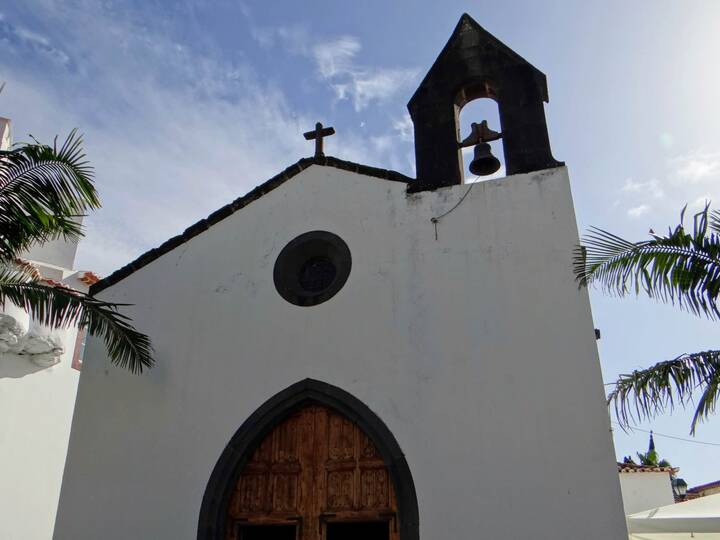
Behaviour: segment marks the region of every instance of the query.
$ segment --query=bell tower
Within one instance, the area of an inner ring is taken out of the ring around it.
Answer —
[[[551,154],[543,103],[549,101],[545,75],[485,30],[467,14],[463,14],[448,42],[408,103],[408,109],[414,125],[417,181],[410,186],[409,191],[424,191],[464,183],[458,120],[460,111],[468,102],[481,98],[492,98],[498,105],[507,175],[511,175],[562,166]],[[478,138],[477,143],[483,145],[488,139]]]

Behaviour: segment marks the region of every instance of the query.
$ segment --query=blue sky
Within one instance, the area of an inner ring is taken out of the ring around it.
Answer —
[[[13,118],[16,141],[30,133],[45,140],[78,126],[85,134],[88,154],[95,167],[104,207],[87,220],[88,236],[80,248],[78,265],[106,274],[313,151],[301,134],[319,121],[334,125],[338,134],[327,140],[327,154],[413,174],[412,134],[404,105],[445,43],[463,11],[547,74],[551,101],[546,107],[553,153],[569,167],[580,228],[596,224],[636,240],[675,223],[684,203],[695,209],[707,199],[720,201],[720,70],[716,69],[720,40],[720,3],[712,1],[612,0],[602,2],[552,1],[376,1],[173,1],[27,0],[0,5],[0,79],[8,83],[0,98],[0,115]],[[603,336],[599,345],[605,381],[631,369],[680,354],[719,346],[717,325],[642,299],[613,299],[592,293],[593,313]],[[677,466],[690,485],[720,479],[720,448],[656,437],[659,452]],[[638,426],[681,437],[688,437],[690,412],[680,412]],[[614,432],[618,457],[647,447],[647,434]],[[462,126],[487,116],[497,129],[497,114],[486,105],[473,103],[463,111]],[[720,417],[699,427],[696,440],[720,444]]]

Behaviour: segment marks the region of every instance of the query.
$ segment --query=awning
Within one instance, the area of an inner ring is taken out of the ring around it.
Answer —
[[[647,510],[627,516],[628,530],[631,540],[720,540],[720,493],[688,501]]]

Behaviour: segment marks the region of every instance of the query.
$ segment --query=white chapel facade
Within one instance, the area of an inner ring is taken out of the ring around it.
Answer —
[[[544,75],[465,15],[408,105],[415,128],[417,178],[325,156],[319,150],[92,287],[102,300],[133,304],[126,312],[153,341],[157,366],[141,377],[111,366],[100,340],[88,339],[55,529],[55,540],[197,539],[202,540],[427,540],[484,538],[621,540],[626,531],[588,297],[574,282],[571,260],[578,237],[567,168],[551,156],[543,107],[548,95]],[[464,184],[457,120],[460,107],[481,96],[498,102],[501,124],[497,133],[478,123],[473,130],[476,171],[494,168],[486,141],[502,137],[507,178]]]

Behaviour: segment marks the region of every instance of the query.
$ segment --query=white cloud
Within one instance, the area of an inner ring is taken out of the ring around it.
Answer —
[[[646,214],[650,211],[651,207],[645,204],[641,204],[641,205],[631,208],[627,211],[628,216],[635,218],[639,217]]]
[[[621,205],[630,219],[651,214],[653,223],[658,227],[677,221],[680,211],[687,205],[687,216],[702,210],[707,202],[715,202],[712,208],[720,208],[720,151],[703,149],[690,151],[667,159],[665,174],[642,182],[628,177],[620,187],[618,192],[621,196]]]
[[[698,197],[692,202],[689,204],[688,209],[693,212],[698,212],[704,209],[706,205],[712,202],[712,197],[708,194]]]
[[[53,45],[51,40],[46,36],[23,27],[14,25],[8,22],[3,15],[0,19],[0,40],[5,41],[5,45],[14,48],[29,49],[38,54],[40,54],[57,64],[65,66],[69,65],[71,60],[67,53],[59,48]]]
[[[21,27],[17,27],[15,30],[16,35],[20,38],[31,43],[34,43],[46,46],[48,46],[49,42],[47,38],[39,34],[30,31]]]
[[[359,112],[370,104],[373,100],[381,101],[391,98],[401,89],[411,86],[415,81],[418,75],[418,70],[414,69],[369,67],[360,65],[355,62],[355,58],[361,49],[361,43],[353,36],[343,36],[339,38],[317,44],[311,49],[320,77],[328,82],[335,93],[338,100],[352,100],[355,110]]]
[[[311,41],[309,30],[305,27],[300,25],[267,27],[258,27],[251,23],[251,33],[254,39],[263,47],[269,48],[280,45],[288,52],[299,55],[308,55]],[[250,21],[253,18],[249,17]]]
[[[683,155],[673,158],[672,163],[677,180],[692,183],[696,183],[720,177],[720,153],[711,153],[699,151]]]
[[[413,140],[414,130],[414,125],[410,116],[408,113],[405,113],[403,117],[399,119],[396,119],[393,123],[393,128],[399,135],[402,140],[409,142]]]
[[[374,100],[382,101],[394,96],[400,89],[411,87],[417,75],[417,71],[410,69],[375,69],[370,71],[359,70],[349,73],[351,81],[349,93],[352,97],[355,110],[359,111],[365,108]]]
[[[392,136],[386,134],[386,135],[375,136],[370,138],[371,143],[375,148],[379,152],[386,152],[392,150],[394,145],[394,141]]]
[[[627,178],[621,189],[623,192],[630,193],[636,193],[646,197],[648,195],[654,198],[661,198],[664,196],[664,192],[660,184],[659,180],[654,178],[644,182],[636,182],[631,178]]]
[[[361,48],[360,42],[355,38],[351,36],[343,36],[336,39],[315,45],[312,50],[313,54],[319,73],[323,78],[328,79],[351,72],[355,69],[353,65],[353,59]]]
[[[318,77],[330,87],[339,101],[346,100],[351,101],[356,112],[361,111],[374,101],[382,102],[396,95],[398,91],[410,86],[416,81],[419,73],[418,69],[371,67],[357,63],[356,58],[363,47],[355,36],[345,35],[324,40],[318,40],[311,37],[311,32],[303,25],[287,26],[263,27],[256,25],[252,15],[248,10],[244,15],[250,23],[252,36],[262,47],[273,47],[280,46],[290,53],[307,57],[315,63]]]

